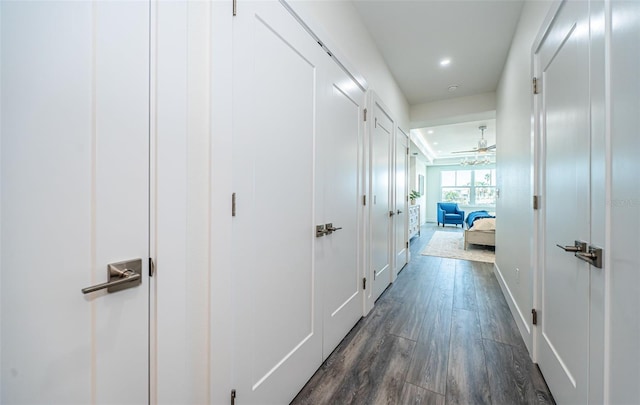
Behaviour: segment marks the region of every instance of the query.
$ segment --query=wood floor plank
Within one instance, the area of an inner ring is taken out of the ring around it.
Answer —
[[[492,399],[495,404],[527,405],[532,404],[550,404],[554,402],[546,392],[546,387],[542,390],[537,390],[533,383],[532,373],[537,372],[537,368],[531,361],[528,354],[523,353],[517,347],[485,339],[483,340]]]
[[[439,260],[421,260],[413,261],[404,269],[402,279],[398,280],[393,284],[393,288],[388,289],[385,293],[382,298],[387,299],[391,299],[408,304],[419,305],[427,303],[439,271],[441,258],[435,258]]]
[[[446,395],[446,404],[473,404],[478,405],[491,404],[491,399],[486,368],[484,352],[479,323],[475,312],[459,309],[454,309],[452,315],[451,337]]]
[[[483,263],[474,264],[474,277],[479,316],[482,333],[482,337],[503,343],[510,344],[515,346],[524,347],[524,343],[508,305],[506,301],[496,278],[491,268]]]
[[[536,364],[532,362],[526,347],[516,347],[512,346],[512,351],[514,359],[515,368],[522,371],[518,371],[522,374],[522,378],[531,383],[532,387],[533,395],[528,397],[528,404],[544,404],[555,405],[555,402],[541,373]]]
[[[380,299],[368,316],[362,319],[339,345],[304,387],[291,404],[320,404],[331,403],[331,399],[342,386],[353,378],[354,373],[358,374],[363,367],[372,361],[389,336],[390,320],[394,318],[401,308],[395,301]]]
[[[421,387],[444,395],[446,390],[447,370],[449,353],[451,321],[454,283],[454,273],[449,271],[442,271],[439,278],[426,311],[415,352],[407,376],[407,381]]]
[[[389,333],[396,336],[406,338],[415,341],[417,341],[424,318],[424,313],[426,304],[417,304],[409,303],[402,306],[396,317],[391,320],[391,326],[389,330]]]
[[[456,264],[456,269],[454,297],[454,307],[474,311],[477,309],[475,284],[472,265],[467,261],[459,260]]]
[[[396,337],[390,340],[391,344],[387,347],[383,347],[379,354],[373,362],[369,370],[370,380],[370,386],[362,388],[361,392],[369,394],[362,404],[397,404],[401,398],[404,386],[404,381],[416,342],[402,338]],[[333,403],[341,403],[337,401]]]
[[[445,405],[445,399],[444,395],[429,391],[409,383],[405,383],[401,400],[399,404],[402,405]]]
[[[415,343],[410,340],[386,334],[386,337],[380,341],[376,351],[369,353],[361,359],[369,367],[355,367],[343,377],[337,386],[332,390],[331,395],[308,395],[304,397],[299,396],[298,401],[294,401],[295,404],[397,404],[402,397],[404,385],[404,379]]]

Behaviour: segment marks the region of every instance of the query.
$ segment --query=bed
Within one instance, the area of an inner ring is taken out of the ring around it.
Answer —
[[[465,220],[465,224],[466,228],[464,232],[464,249],[468,250],[469,243],[470,244],[489,246],[495,246],[495,216],[490,215],[487,211],[476,211],[469,214]]]

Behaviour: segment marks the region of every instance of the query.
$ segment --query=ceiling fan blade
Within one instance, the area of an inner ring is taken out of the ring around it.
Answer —
[[[495,150],[496,148],[496,144],[489,146],[485,149],[490,150]]]
[[[456,151],[450,152],[453,153],[474,153],[479,151],[477,149],[473,149],[473,150]]]

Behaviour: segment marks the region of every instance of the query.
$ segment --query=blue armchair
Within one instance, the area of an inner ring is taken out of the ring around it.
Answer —
[[[442,222],[443,228],[445,224],[452,224],[456,225],[460,224],[462,228],[463,227],[465,212],[459,209],[457,203],[438,202],[437,205],[437,213],[438,227]]]

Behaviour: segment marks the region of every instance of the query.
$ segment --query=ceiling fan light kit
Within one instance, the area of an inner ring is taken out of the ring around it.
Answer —
[[[482,125],[477,128],[481,131],[481,137],[476,148],[469,150],[451,152],[454,153],[476,153],[476,156],[472,159],[466,157],[461,160],[460,165],[464,166],[471,165],[485,165],[493,163],[490,159],[488,155],[485,155],[484,159],[479,159],[477,155],[479,153],[485,153],[495,151],[496,147],[496,144],[489,146],[487,145],[487,141],[484,137],[484,132],[487,128],[486,125]]]
[[[476,157],[472,160],[469,159],[465,157],[460,163],[461,166],[470,166],[483,165],[487,165],[493,163],[489,158],[488,154],[487,156],[484,157],[484,159],[478,159],[478,157]]]

